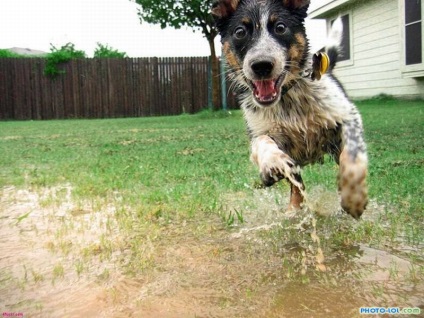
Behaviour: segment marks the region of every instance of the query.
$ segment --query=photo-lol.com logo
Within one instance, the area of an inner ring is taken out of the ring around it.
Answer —
[[[362,307],[358,310],[360,314],[386,314],[397,315],[395,314],[404,315],[420,315],[421,313],[421,309],[416,307],[417,308],[412,308],[386,307]]]

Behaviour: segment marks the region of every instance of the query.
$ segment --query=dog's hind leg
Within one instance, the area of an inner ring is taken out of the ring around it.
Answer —
[[[290,202],[288,208],[289,211],[296,210],[300,209],[302,204],[304,200],[303,191],[305,190],[303,182],[300,174],[293,175],[300,184],[301,184],[301,189],[297,186],[290,182],[291,190]]]
[[[341,205],[343,209],[353,217],[357,219],[361,216],[366,207],[368,200],[368,194],[366,182],[368,160],[367,158],[366,147],[363,136],[362,122],[359,114],[355,111],[351,120],[343,123],[342,130],[342,149],[339,160],[339,171],[338,182],[341,199]]]
[[[252,144],[251,159],[259,168],[261,180],[265,186],[270,186],[282,179],[286,178],[291,184],[291,195],[289,209],[299,209],[301,204],[303,201],[303,194],[304,186],[300,174],[300,167],[295,164],[294,160],[281,150],[272,138],[266,135],[262,135],[252,139]]]

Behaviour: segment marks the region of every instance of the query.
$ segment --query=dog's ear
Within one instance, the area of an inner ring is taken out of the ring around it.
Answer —
[[[297,9],[309,6],[310,2],[310,0],[283,0],[283,5],[290,9]]]
[[[240,1],[241,0],[215,0],[212,5],[211,13],[216,19],[226,18],[232,15],[235,11]]]

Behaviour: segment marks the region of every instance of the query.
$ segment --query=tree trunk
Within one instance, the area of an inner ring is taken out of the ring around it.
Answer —
[[[220,78],[219,71],[219,61],[216,55],[215,48],[214,40],[215,36],[208,38],[211,54],[211,58],[212,80],[212,104],[213,110],[220,110],[221,108]]]

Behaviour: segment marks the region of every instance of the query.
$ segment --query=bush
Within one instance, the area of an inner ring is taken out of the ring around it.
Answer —
[[[106,44],[106,45],[100,44],[102,43],[97,43],[97,48],[95,49],[94,56],[96,58],[123,58],[127,57],[127,54],[124,52],[118,52],[120,51],[114,49]]]
[[[51,52],[46,57],[46,65],[44,70],[44,74],[53,78],[59,75],[64,73],[64,71],[59,69],[59,65],[63,63],[67,62],[73,58],[85,58],[85,52],[80,50],[75,50],[75,45],[71,43],[67,43],[59,49],[52,45],[51,46]]]
[[[23,57],[23,56],[6,49],[0,49],[0,58],[12,58]]]

